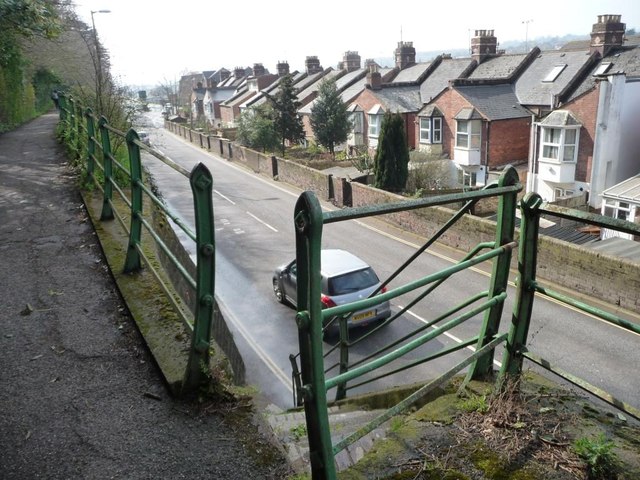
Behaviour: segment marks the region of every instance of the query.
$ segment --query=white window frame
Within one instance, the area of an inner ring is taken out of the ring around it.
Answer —
[[[612,218],[631,221],[632,209],[632,205],[628,202],[621,201],[617,200],[608,199],[604,199],[603,211],[603,215],[608,216]]]
[[[547,127],[543,126],[541,134],[540,155],[541,160],[560,164],[563,163],[576,163],[577,159],[579,142],[579,128],[566,128],[555,126],[551,126]],[[573,135],[574,139],[570,139],[571,135]]]
[[[382,115],[374,114],[369,114],[369,119],[368,117],[369,122],[368,127],[369,127],[368,134],[369,137],[378,138],[380,131],[380,127],[382,119]]]
[[[420,143],[431,143],[431,131],[432,125],[431,118],[427,117],[420,117]]]
[[[442,117],[420,117],[420,143],[427,144],[438,144],[442,143]]]
[[[363,132],[363,112],[359,111],[355,111],[357,112],[352,112],[350,115],[350,119],[352,123],[353,127],[353,133],[356,134],[362,134]]]
[[[560,65],[556,65],[548,74],[543,80],[543,82],[548,83],[554,82],[556,79],[560,74],[565,69],[567,65],[566,64],[562,64]]]
[[[456,120],[456,143],[455,148],[469,150],[480,150],[481,144],[482,120]],[[460,142],[463,138],[465,142]],[[466,145],[462,144],[466,142]]]

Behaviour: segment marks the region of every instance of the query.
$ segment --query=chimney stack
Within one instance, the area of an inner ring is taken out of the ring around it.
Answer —
[[[497,52],[497,39],[494,35],[494,30],[475,30],[475,35],[471,40],[471,53],[472,59],[476,61],[479,64],[488,58],[496,56]]]
[[[253,67],[253,75],[256,77],[263,76],[266,72],[265,68],[262,63],[255,63]]]
[[[626,29],[626,25],[621,22],[621,15],[599,15],[597,23],[593,24],[591,35],[590,53],[599,52],[602,57],[606,56],[612,48],[622,46]]]
[[[395,62],[396,68],[402,70],[416,63],[416,51],[413,46],[413,42],[404,42],[400,41],[402,42],[398,42],[397,47],[394,53],[395,57]]]
[[[380,90],[382,82],[381,74],[378,70],[376,63],[369,65],[366,79],[367,85],[371,90]]]
[[[357,51],[348,51],[344,53],[342,65],[344,69],[345,69],[349,72],[355,71],[361,68],[361,58]]]
[[[243,67],[235,67],[234,70],[234,76],[236,79],[241,78],[245,76],[245,68]]]
[[[307,56],[305,61],[306,73],[310,75],[321,72],[323,70],[319,60],[317,56]]]
[[[276,66],[277,72],[278,72],[278,76],[281,77],[288,75],[290,72],[289,66],[288,62],[284,61],[279,61]]]

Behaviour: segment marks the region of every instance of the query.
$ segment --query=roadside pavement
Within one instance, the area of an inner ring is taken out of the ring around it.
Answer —
[[[0,137],[0,479],[21,479],[256,479],[285,478],[290,470],[285,460],[262,433],[250,414],[243,415],[222,406],[172,398],[117,290],[76,185],[77,178],[67,164],[65,153],[54,137],[57,113],[49,113]]]

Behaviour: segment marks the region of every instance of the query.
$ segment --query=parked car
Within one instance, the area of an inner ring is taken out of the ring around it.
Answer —
[[[382,284],[371,266],[355,255],[344,250],[334,249],[321,250],[321,300],[324,309],[340,305],[367,298]],[[273,276],[272,283],[275,296],[279,302],[297,306],[297,266],[295,259],[289,263],[278,267]],[[347,323],[349,327],[362,326],[375,322],[386,320],[391,314],[389,301],[384,301],[370,308],[353,312]],[[335,321],[332,328],[337,329],[339,324]],[[386,291],[385,287],[382,292]]]
[[[139,131],[138,133],[137,131],[140,141],[143,143],[149,146],[151,145],[150,140],[149,133],[145,131]]]

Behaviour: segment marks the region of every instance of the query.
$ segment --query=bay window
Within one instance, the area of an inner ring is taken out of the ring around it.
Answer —
[[[578,138],[578,130],[574,128],[543,127],[542,132],[542,140],[541,157],[546,160],[552,160],[558,162],[576,162]]]
[[[380,125],[382,117],[382,115],[370,114],[369,117],[369,136],[372,137],[378,137],[380,129]]]
[[[471,149],[480,149],[481,137],[481,120],[457,120],[456,139],[456,148]]]

